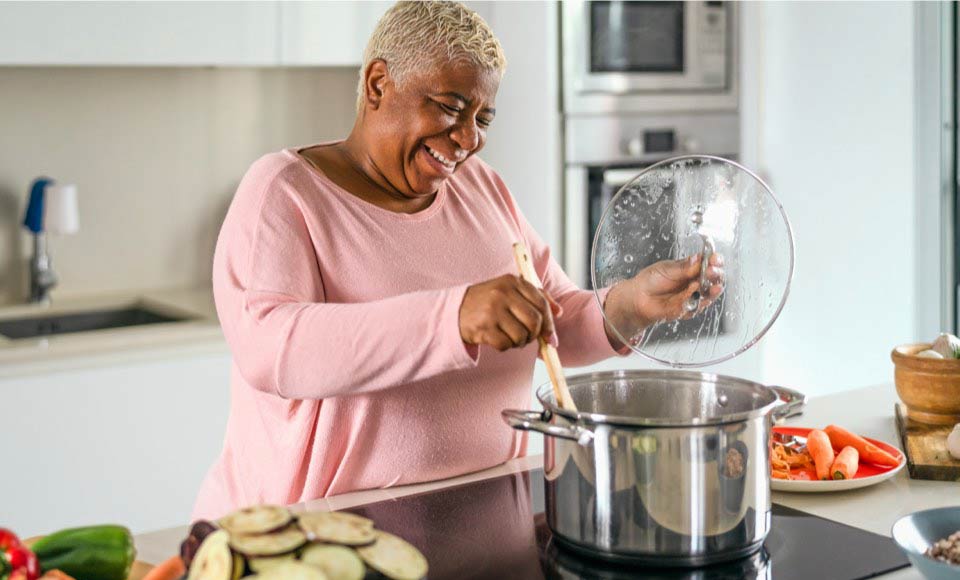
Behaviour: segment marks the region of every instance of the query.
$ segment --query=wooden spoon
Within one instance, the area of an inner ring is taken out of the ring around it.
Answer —
[[[577,413],[577,409],[570,394],[556,348],[551,345],[541,336],[539,342],[540,355],[546,366],[553,388],[556,400],[561,408]],[[522,278],[542,290],[542,284],[534,268],[525,244],[521,242],[513,244],[514,257]]]

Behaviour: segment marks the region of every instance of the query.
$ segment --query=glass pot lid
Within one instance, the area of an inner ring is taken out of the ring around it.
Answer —
[[[660,261],[684,259],[698,253],[708,259],[713,252],[723,257],[723,293],[704,309],[699,291],[686,296],[684,319],[659,321],[641,333],[604,315],[619,339],[642,356],[675,367],[699,367],[718,363],[740,354],[756,343],[772,325],[785,304],[794,268],[794,241],[786,213],[768,186],[755,173],[732,161],[708,155],[690,155],[668,159],[648,167],[618,190],[607,205],[600,220],[592,246],[591,275],[597,299],[601,300],[600,290],[636,276],[643,269]],[[705,270],[701,279],[705,288],[709,286]]]

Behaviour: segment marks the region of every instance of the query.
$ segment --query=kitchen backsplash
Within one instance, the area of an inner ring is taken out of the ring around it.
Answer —
[[[81,231],[71,236],[53,236],[50,243],[54,267],[60,278],[53,299],[95,293],[209,285],[212,255],[218,229],[237,185],[250,163],[260,155],[283,147],[343,137],[353,124],[356,69],[100,68],[29,68],[0,68],[0,236],[0,304],[22,302],[26,292],[30,239],[21,226],[29,184],[38,174],[78,185]]]

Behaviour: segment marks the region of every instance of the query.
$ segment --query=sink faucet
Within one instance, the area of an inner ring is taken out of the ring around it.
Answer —
[[[30,292],[29,301],[33,303],[50,303],[50,291],[59,280],[53,270],[47,242],[47,232],[58,233],[75,233],[79,228],[77,205],[76,187],[72,185],[54,185],[52,180],[47,178],[37,178],[32,185],[29,202],[23,224],[33,234],[33,253],[30,260]]]
[[[42,231],[33,234],[33,253],[30,260],[30,302],[37,303],[50,303],[49,291],[57,284],[58,279],[52,268],[51,259],[47,249],[47,242],[46,233]]]

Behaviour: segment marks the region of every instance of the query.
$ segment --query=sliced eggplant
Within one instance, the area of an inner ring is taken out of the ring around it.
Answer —
[[[309,565],[293,561],[280,564],[256,575],[256,580],[328,580],[327,576],[319,568]]]
[[[296,554],[291,552],[291,553],[279,556],[261,557],[250,558],[248,561],[248,565],[253,572],[259,574],[286,562],[296,561]]]
[[[284,529],[265,534],[247,535],[231,534],[229,544],[234,550],[250,557],[274,556],[289,553],[303,546],[308,541],[305,535],[297,526],[290,526]]]
[[[233,569],[232,580],[238,580],[243,577],[246,570],[246,560],[241,554],[235,553],[233,555]]]
[[[207,536],[194,556],[187,576],[187,580],[233,580],[234,566],[234,558],[229,545],[229,534],[223,530],[218,530]]]
[[[374,524],[372,520],[353,514],[345,512],[312,512],[299,515],[299,526],[311,541],[319,541],[350,546],[360,546],[369,544],[374,541]]]
[[[185,567],[189,568],[196,553],[202,543],[206,537],[217,530],[216,526],[209,521],[199,520],[192,525],[188,536],[181,544],[180,553]]]
[[[343,546],[324,544],[310,544],[303,551],[300,558],[301,562],[318,567],[323,571],[329,580],[363,580],[366,572],[365,566],[362,560],[353,549]]]
[[[293,518],[292,514],[285,508],[278,506],[264,505],[244,508],[234,512],[219,520],[219,525],[231,534],[261,534],[277,530],[286,526]]]
[[[415,547],[397,536],[378,530],[374,532],[376,541],[372,545],[357,548],[358,553],[367,565],[393,580],[419,580],[427,575],[428,563],[423,554]]]

